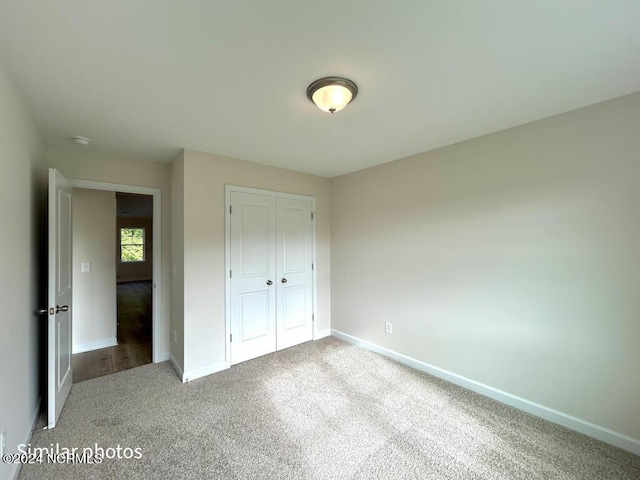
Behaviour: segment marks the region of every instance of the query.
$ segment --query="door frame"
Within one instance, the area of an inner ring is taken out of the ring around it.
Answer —
[[[225,297],[225,360],[226,368],[231,368],[231,347],[230,343],[231,323],[231,281],[229,273],[231,268],[231,215],[230,211],[231,201],[231,193],[236,192],[271,196],[292,199],[311,201],[311,211],[313,216],[312,227],[312,262],[314,266],[312,273],[312,311],[313,319],[312,340],[318,339],[317,324],[315,320],[317,301],[317,259],[316,254],[317,250],[316,241],[316,197],[307,195],[295,194],[271,190],[253,188],[240,186],[229,184],[225,184]]]
[[[152,314],[152,359],[153,363],[158,363],[166,360],[161,352],[162,346],[162,304],[161,300],[162,284],[162,276],[161,209],[162,193],[160,188],[137,186],[69,178],[72,188],[78,188],[118,192],[149,195],[153,197],[153,272],[152,277],[153,291]]]

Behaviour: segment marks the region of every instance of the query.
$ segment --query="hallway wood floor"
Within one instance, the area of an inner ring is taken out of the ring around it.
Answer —
[[[118,284],[117,291],[118,331],[117,330],[118,345],[116,346],[73,355],[73,383],[105,375],[151,363],[152,359],[152,281],[139,281]]]

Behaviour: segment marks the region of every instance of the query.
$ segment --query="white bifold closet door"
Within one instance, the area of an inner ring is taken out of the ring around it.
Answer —
[[[311,201],[273,195],[235,192],[231,193],[230,236],[230,253],[231,363],[236,364],[269,353],[311,340],[313,336],[313,234]]]

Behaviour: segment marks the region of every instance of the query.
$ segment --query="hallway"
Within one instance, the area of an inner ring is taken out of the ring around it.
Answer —
[[[117,334],[118,342],[117,346],[81,353],[73,355],[73,383],[105,375],[151,363],[152,359],[152,280],[121,283],[117,285],[117,300],[118,322]]]

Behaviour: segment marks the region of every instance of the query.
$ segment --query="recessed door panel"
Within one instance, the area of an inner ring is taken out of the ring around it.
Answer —
[[[266,290],[262,292],[255,292],[241,293],[240,298],[241,305],[240,308],[242,334],[239,340],[243,342],[252,340],[267,336],[269,333],[270,324],[269,313],[269,294]]]
[[[58,377],[57,382],[59,388],[64,385],[71,371],[72,339],[70,316],[68,312],[60,315],[57,321],[57,340],[59,356],[60,359],[58,363]]]
[[[269,263],[270,258],[269,249],[272,245],[270,235],[274,228],[269,225],[270,218],[269,205],[259,204],[243,203],[241,206],[240,218],[242,223],[240,237],[241,241],[240,250],[240,259],[241,267],[238,273],[243,277],[251,277],[268,275],[270,266]]]
[[[310,255],[306,250],[307,244],[305,236],[309,234],[307,227],[306,215],[310,215],[309,211],[304,205],[300,207],[285,206],[278,210],[278,216],[281,216],[282,228],[282,253],[284,256],[282,260],[283,273],[297,273],[305,271],[310,262]]]
[[[57,231],[57,249],[56,264],[57,270],[57,283],[56,287],[58,295],[64,295],[67,291],[71,289],[72,260],[71,243],[72,234],[71,230],[72,226],[71,219],[71,195],[67,190],[60,189],[57,193],[58,198],[57,209],[57,222],[58,226]]]
[[[299,285],[301,286],[289,287],[283,287],[283,293],[282,297],[284,303],[282,311],[284,316],[283,321],[283,329],[286,331],[304,326],[306,320],[305,318],[305,314],[307,310],[306,305],[306,295],[307,285]]]

